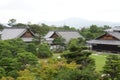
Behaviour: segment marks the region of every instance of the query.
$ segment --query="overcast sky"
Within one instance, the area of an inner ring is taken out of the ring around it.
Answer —
[[[9,19],[13,18],[18,20],[16,21],[19,22],[25,22],[25,23],[30,21],[31,22],[35,23],[39,22],[43,20],[48,21],[58,21],[70,18],[80,18],[89,20],[106,21],[116,22],[120,22],[120,0],[1,0],[0,3],[0,23],[7,23]]]

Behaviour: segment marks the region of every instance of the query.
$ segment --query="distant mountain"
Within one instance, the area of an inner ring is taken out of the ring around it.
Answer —
[[[93,24],[99,26],[109,25],[110,27],[119,26],[120,26],[120,21],[119,23],[115,22],[111,22],[99,21],[91,21],[83,19],[77,18],[69,18],[71,19],[62,20],[64,21],[51,22],[45,21],[41,21],[41,23],[46,23],[44,24],[50,25],[61,26],[66,25],[77,28],[86,27],[88,27]]]

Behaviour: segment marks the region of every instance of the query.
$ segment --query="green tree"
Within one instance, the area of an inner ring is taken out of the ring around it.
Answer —
[[[0,80],[16,80],[12,77],[8,76],[9,77],[2,77]]]
[[[51,50],[50,49],[49,45],[44,43],[42,44],[40,44],[38,49],[37,52],[37,56],[40,58],[44,58],[51,57],[53,54]]]
[[[18,72],[19,76],[19,78],[18,76],[16,80],[36,80],[35,77],[29,70],[25,69],[24,71],[20,71]]]
[[[103,73],[108,75],[105,75],[109,78],[107,79],[114,80],[119,80],[120,78],[120,57],[117,55],[109,55],[107,58],[105,66],[103,68]]]
[[[7,76],[13,76],[13,77],[17,77],[17,74],[16,74],[19,67],[19,64],[18,64],[17,59],[8,57],[3,58],[0,60],[0,64],[2,68],[4,68],[5,71],[5,75],[7,75]],[[13,71],[14,71],[14,72]],[[14,74],[13,73],[14,73]]]
[[[26,69],[24,68],[28,65],[33,65],[37,64],[37,60],[38,61],[36,56],[29,52],[20,52],[22,53],[17,53],[17,59],[21,66],[20,68],[22,69]]]
[[[5,72],[4,68],[0,67],[0,77],[1,79],[4,75],[5,77]]]
[[[11,19],[8,21],[8,25],[12,26],[16,24],[16,19]]]
[[[37,48],[35,44],[33,43],[29,43],[28,45],[27,43],[26,50],[26,51],[30,52],[36,55],[37,55],[36,48]]]
[[[29,52],[26,52],[26,45],[24,43],[21,39],[13,39],[11,40],[6,40],[2,41],[1,39],[0,44],[0,67],[2,67],[5,71],[5,75],[7,76],[11,76],[15,78],[18,76],[17,73],[17,71],[25,68],[27,64],[28,65],[32,65],[35,64],[33,65],[37,64],[37,57],[33,54]]]
[[[89,56],[93,53],[84,49],[88,49],[85,47],[81,47],[75,51],[69,52],[65,54],[62,55],[62,57],[63,57],[68,60],[66,61],[69,63],[74,61],[75,62],[79,65],[78,69],[79,67],[79,74],[78,79],[75,80],[96,80],[98,77],[97,73],[95,71],[95,63],[94,59],[93,59]]]
[[[71,39],[68,44],[67,47],[69,51],[70,49],[71,53],[72,51],[76,51],[79,47],[79,44],[78,39]]]
[[[36,24],[30,24],[32,25],[28,25],[32,31],[36,34],[36,36],[34,40],[36,42],[40,44],[42,40],[44,35],[49,31],[49,27],[45,24],[40,24],[42,25]]]
[[[65,48],[65,39],[62,38],[62,37],[58,37],[53,40],[53,44],[56,45],[56,49],[55,52],[62,52]]]
[[[65,44],[65,39],[62,38],[62,37],[58,37],[53,40],[53,44],[60,45],[61,45],[61,46]]]
[[[85,39],[81,37],[79,37],[78,40],[78,42],[80,46],[84,46],[86,43]]]
[[[4,30],[3,29],[5,26],[2,24],[0,24],[0,30]]]
[[[15,24],[11,27],[23,28],[27,27],[27,25],[22,23],[17,23]]]
[[[86,40],[94,39],[101,35],[102,35],[106,32],[103,31],[110,28],[111,27],[104,25],[106,26],[100,27],[102,26],[92,25],[89,27],[84,27],[79,31],[81,35],[83,35],[84,36]]]
[[[98,28],[97,25],[91,25],[90,28],[90,32],[94,33],[98,32]]]
[[[73,62],[69,64],[65,61],[67,60],[61,59],[57,60],[59,59],[48,59],[47,62],[43,61],[43,63],[42,61],[40,65],[42,65],[37,67],[31,68],[30,69],[31,72],[29,73],[33,73],[35,76],[37,80],[77,80],[78,74],[79,76],[78,72],[75,71],[79,71],[77,68],[77,67],[76,63]]]
[[[81,68],[84,68],[91,65],[94,66],[95,66],[95,64],[94,59],[93,59],[89,56],[93,53],[89,51],[83,51],[83,49],[79,49],[78,51],[70,52],[66,54],[61,55],[66,58],[68,62],[69,63],[73,61],[77,62],[76,63],[81,65]]]

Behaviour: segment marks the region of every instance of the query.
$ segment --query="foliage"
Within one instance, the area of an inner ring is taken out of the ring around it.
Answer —
[[[78,39],[71,39],[68,44],[67,46],[68,50],[73,51],[71,52],[78,50],[79,46],[79,44]]]
[[[29,70],[25,69],[24,71],[20,71],[18,72],[19,76],[19,78],[18,76],[16,80],[35,80],[35,77]]]
[[[53,40],[53,44],[59,45],[63,46],[61,45],[64,45],[65,39],[62,38],[62,37],[58,37]]]
[[[4,30],[3,29],[5,26],[4,25],[0,23],[0,30]]]
[[[4,68],[0,67],[0,78],[3,76],[5,76],[5,72]]]
[[[81,80],[79,78],[80,74],[80,70],[76,69],[70,70],[72,69],[66,69],[58,71],[58,73],[55,78],[54,80]]]
[[[120,78],[120,57],[117,55],[109,55],[107,58],[105,66],[103,68],[103,72],[104,74],[108,74],[107,77],[112,80],[119,80]]]
[[[44,43],[42,44],[40,44],[38,49],[37,52],[37,56],[40,58],[46,58],[51,57],[53,53],[52,52],[50,49],[49,45]]]
[[[86,43],[85,38],[79,37],[78,40],[78,42],[80,46],[84,46]]]
[[[107,29],[111,28],[110,27],[106,25],[105,25],[102,27],[100,27],[96,25],[91,25],[90,27],[86,27],[85,29],[85,27],[80,30],[80,34],[84,36],[86,40],[94,39],[99,36],[103,34],[104,34],[104,30]]]
[[[56,49],[55,52],[62,52],[65,48],[65,39],[62,38],[62,37],[58,37],[53,40],[53,44],[56,45]]]
[[[16,80],[12,77],[8,76],[9,77],[2,77],[0,80]]]
[[[13,27],[22,28],[26,28],[28,26],[25,24],[21,23],[17,23],[12,26]]]
[[[26,51],[30,52],[36,55],[37,55],[36,52],[37,54],[36,49],[36,45],[34,43],[30,43],[26,45]]]
[[[17,59],[20,64],[21,64],[21,68],[24,69],[25,69],[26,65],[33,65],[37,64],[37,60],[36,56],[29,52],[22,52],[17,54]]]
[[[87,67],[83,69],[80,71],[80,76],[79,74],[78,80],[99,80],[99,77],[100,75],[92,69],[91,70],[91,66],[87,66]]]
[[[2,76],[11,76],[15,78],[18,76],[17,73],[17,71],[25,68],[25,65],[30,65],[32,64],[33,66],[33,62],[35,64],[37,63],[37,59],[36,56],[29,52],[26,52],[26,46],[24,42],[20,39],[10,39],[12,40],[8,40],[2,41],[1,39],[0,44],[0,67],[3,68],[1,75],[2,74],[3,74]],[[5,70],[5,73],[4,75],[3,73],[4,73]]]
[[[37,67],[31,67],[31,66],[26,69],[22,71],[19,71],[19,77],[16,79],[20,80],[19,79],[21,80],[22,79],[26,80],[30,78],[32,78],[29,80],[96,80],[98,76],[96,75],[98,74],[93,71],[91,71],[89,67],[86,68],[82,70],[79,69],[77,64],[74,62],[72,62],[68,64],[66,61],[67,60],[60,58],[62,59],[49,59],[48,61],[44,61],[40,63]]]
[[[94,60],[89,56],[92,54],[90,51],[81,51],[81,49],[79,50],[74,52],[70,52],[66,54],[61,55],[66,58],[68,63],[72,62],[73,61],[77,62],[76,63],[81,65],[81,69],[82,68],[92,65],[93,67],[95,64]]]
[[[48,34],[46,33],[50,30],[49,29],[48,25],[44,24],[38,25],[40,24],[30,24],[32,25],[28,25],[32,31],[36,34],[36,36],[34,40],[35,42],[40,43],[41,43],[42,39],[42,37],[46,34]]]
[[[98,77],[99,76],[98,73],[95,72],[95,63],[94,59],[89,56],[93,53],[91,52],[85,49],[88,49],[85,47],[80,47],[74,51],[70,52],[67,53],[62,55],[62,57],[63,57],[68,60],[66,61],[69,63],[73,61],[77,63],[77,64],[81,66],[78,67],[80,71],[79,70],[80,75],[78,76],[78,80],[96,80]]]
[[[16,24],[16,19],[11,19],[8,21],[8,25],[12,26]]]
[[[79,70],[77,69],[77,65],[73,62],[69,64],[65,61],[67,60],[61,59],[51,59],[46,62],[41,62],[40,66],[39,64],[38,67],[34,68],[36,67],[32,68],[30,68],[28,69],[32,72],[30,73],[33,73],[37,80],[77,80],[77,76],[79,75]]]

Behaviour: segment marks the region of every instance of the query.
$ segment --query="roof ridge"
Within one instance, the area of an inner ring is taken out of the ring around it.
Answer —
[[[54,31],[59,32],[77,32],[79,31],[71,30],[50,30],[52,31],[56,32]]]
[[[4,27],[4,29],[26,29],[26,27]]]

